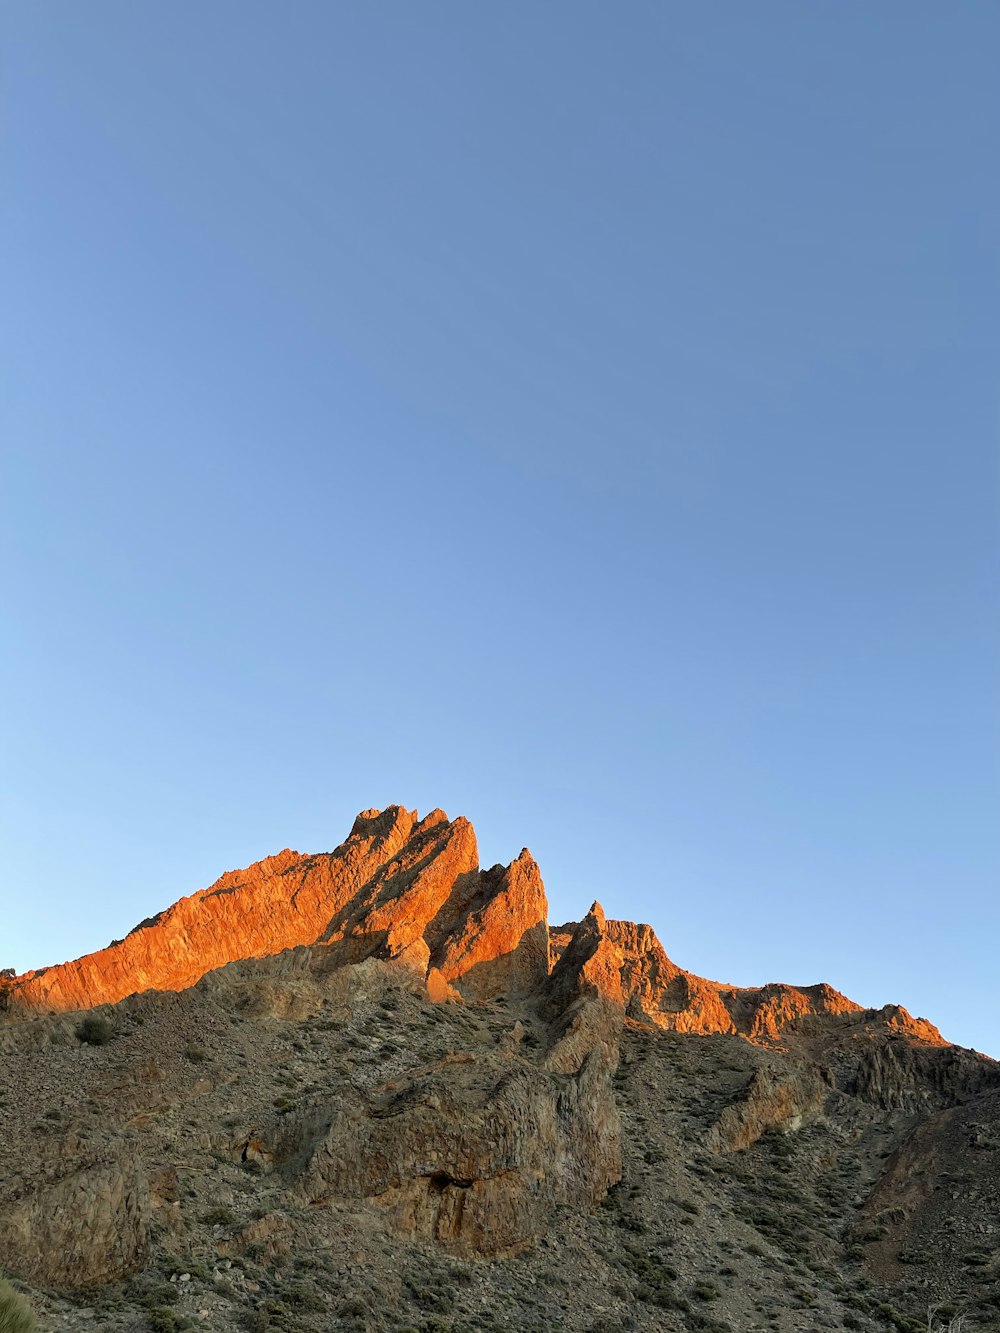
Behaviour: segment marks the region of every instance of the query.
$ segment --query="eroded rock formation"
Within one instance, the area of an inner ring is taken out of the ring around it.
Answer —
[[[681,969],[669,959],[651,926],[625,921],[608,921],[597,903],[586,920],[587,953],[586,974],[602,993],[618,1001],[631,1019],[652,1022],[663,1029],[692,1034],[736,1034],[758,1044],[781,1044],[792,1034],[806,1034],[817,1021],[822,1031],[855,1021],[877,1026],[927,1045],[946,1046],[937,1029],[923,1019],[914,1019],[901,1006],[888,1006],[878,1011],[865,1010],[826,984],[798,987],[774,982],[761,987],[742,988],[711,981]],[[575,922],[551,929],[551,951],[558,960],[582,946]]]
[[[997,1087],[995,1065],[944,1044],[934,1028],[900,1009],[864,1010],[827,986],[738,988],[697,977],[672,963],[650,926],[607,919],[597,902],[581,921],[549,930],[542,876],[527,849],[508,865],[480,869],[475,834],[467,820],[394,808],[362,812],[345,842],[320,856],[283,851],[180,901],[100,952],[60,966],[0,979],[0,1049],[31,1116],[38,1101],[56,1099],[48,1123],[8,1117],[12,1167],[0,1181],[0,1262],[31,1280],[66,1290],[111,1281],[142,1268],[152,1230],[182,1240],[200,1225],[184,1207],[195,1186],[179,1177],[166,1149],[189,1136],[209,1157],[189,1171],[259,1172],[274,1183],[268,1213],[211,1242],[221,1256],[252,1246],[276,1259],[302,1243],[301,1217],[357,1210],[402,1243],[430,1242],[453,1257],[495,1258],[523,1252],[547,1232],[556,1209],[592,1210],[621,1176],[623,1141],[615,1081],[622,1041],[658,1043],[668,1053],[687,1035],[713,1039],[700,1046],[751,1051],[697,1138],[716,1155],[749,1152],[767,1136],[838,1121],[852,1134],[873,1114],[934,1115]],[[115,1049],[90,1050],[75,1039],[76,1011],[97,1007],[110,1022]],[[243,1028],[254,1029],[235,1064],[228,1045]],[[54,1050],[70,1089],[44,1072]],[[40,1161],[30,1157],[36,1138],[55,1135]],[[256,1068],[257,1042],[267,1040],[271,1065]],[[324,1040],[337,1056],[311,1059]]]
[[[75,1170],[21,1198],[7,1201],[0,1214],[0,1252],[19,1273],[45,1285],[68,1289],[109,1282],[135,1271],[144,1259],[148,1242],[151,1191],[141,1163],[134,1150],[118,1153],[115,1159]]]
[[[213,886],[186,898],[134,928],[127,937],[80,959],[0,981],[0,1000],[9,1011],[73,1011],[116,1002],[133,993],[156,989],[179,991],[191,986],[210,971],[238,959],[271,956],[298,945],[327,944],[345,964],[371,956],[404,959],[433,978],[443,995],[450,986],[476,1000],[513,989],[523,992],[537,987],[548,973],[547,905],[540,872],[526,849],[511,865],[480,872],[475,832],[464,817],[451,821],[438,809],[420,820],[416,813],[394,806],[360,813],[347,840],[329,854],[306,856],[287,850],[242,870],[225,873]]]
[[[365,1093],[351,1088],[338,1098],[281,1123],[273,1146],[259,1140],[255,1146],[313,1206],[335,1199],[361,1199],[385,1212],[395,1233],[410,1239],[435,1241],[456,1255],[492,1257],[519,1252],[543,1234],[554,1204],[586,1208],[600,1201],[620,1174],[620,1132],[610,1077],[615,1069],[600,1048],[591,1050],[576,1071],[558,1073],[519,1058],[513,1050],[500,1055],[459,1052]]]

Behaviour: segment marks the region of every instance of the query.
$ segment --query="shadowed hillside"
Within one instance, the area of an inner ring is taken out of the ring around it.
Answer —
[[[596,903],[580,922],[549,929],[542,876],[527,850],[508,865],[482,871],[469,822],[393,808],[362,813],[346,841],[329,854],[280,853],[180,901],[97,954],[0,982],[1,1129],[6,1150],[0,1177],[0,1260],[51,1330],[427,1330],[531,1329],[608,1330],[926,1330],[929,1305],[943,1324],[963,1313],[965,1333],[1000,1329],[1000,1065],[944,1042],[934,1027],[895,1006],[866,1011],[828,986],[737,988],[697,978],[670,961],[650,927],[607,920]]]

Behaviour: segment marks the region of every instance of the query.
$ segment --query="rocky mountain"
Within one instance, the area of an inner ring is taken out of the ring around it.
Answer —
[[[393,807],[361,813],[346,841],[327,855],[282,852],[181,900],[95,955],[0,981],[0,1136],[0,1261],[48,1330],[379,1330],[768,1330],[958,1328],[974,1333],[1000,1328],[1000,1065],[944,1042],[934,1027],[895,1005],[867,1011],[827,986],[734,988],[692,975],[670,961],[650,926],[607,920],[596,903],[580,922],[550,928],[541,873],[526,849],[509,865],[482,870],[470,823]]]

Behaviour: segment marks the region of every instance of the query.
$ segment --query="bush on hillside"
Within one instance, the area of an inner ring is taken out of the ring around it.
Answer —
[[[946,1317],[954,1315],[953,1307],[947,1307],[942,1302],[928,1308],[927,1317],[927,1327],[928,1333],[962,1333],[965,1315],[958,1315],[948,1318],[948,1322],[938,1322],[937,1317],[939,1313]]]
[[[97,1015],[88,1015],[75,1026],[75,1034],[82,1043],[98,1046],[105,1045],[110,1042],[113,1032],[112,1026],[108,1019]]]
[[[0,1333],[34,1333],[36,1326],[33,1313],[27,1301],[5,1281],[0,1281]]]

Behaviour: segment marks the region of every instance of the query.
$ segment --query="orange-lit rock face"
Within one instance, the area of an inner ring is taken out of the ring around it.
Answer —
[[[529,851],[525,848],[509,867],[498,866],[462,881],[462,895],[452,905],[452,917],[442,911],[427,934],[432,948],[430,962],[447,981],[458,984],[464,996],[482,1002],[502,993],[526,995],[537,989],[549,973],[549,956],[546,897],[539,869]]]
[[[268,956],[299,945],[327,944],[350,963],[372,955],[402,959],[422,971],[434,966],[444,983],[482,999],[510,988],[529,989],[543,981],[548,969],[547,905],[539,870],[526,850],[511,866],[480,873],[475,833],[467,820],[435,811],[423,819],[399,806],[360,814],[348,839],[331,853],[305,857],[287,850],[243,870],[226,873],[210,888],[184,899],[103,950],[62,965],[24,974],[4,986],[8,1010],[77,1010],[115,1002],[139,990],[185,990],[211,970],[238,959]]]
[[[431,999],[486,1003],[500,995],[544,997],[550,1011],[563,1011],[594,994],[629,1018],[683,1033],[740,1035],[760,1045],[781,1043],[791,1032],[807,1036],[815,1023],[866,1025],[926,1044],[944,1045],[935,1028],[894,1006],[867,1012],[827,986],[736,988],[697,977],[672,963],[649,925],[606,920],[598,903],[583,921],[548,930],[545,891],[537,865],[526,848],[510,865],[479,870],[476,836],[470,823],[435,810],[420,820],[415,812],[394,806],[360,813],[346,841],[330,853],[306,856],[287,850],[243,870],[226,873],[212,887],[181,900],[106,949],[62,965],[0,981],[0,1007],[12,1012],[83,1010],[146,990],[184,990],[214,969],[236,960],[269,956],[303,944],[323,947],[334,967],[374,957],[400,960],[424,976]],[[587,1023],[611,1024],[608,1009],[587,1009]]]
[[[918,1041],[938,1045],[945,1044],[934,1026],[921,1019],[915,1019],[896,1005],[877,1012],[866,1011],[827,985],[800,987],[773,983],[759,988],[737,988],[701,978],[676,966],[667,956],[650,926],[606,919],[598,903],[582,924],[554,927],[551,933],[552,952],[559,960],[551,976],[555,986],[563,968],[606,997],[622,1005],[629,1018],[652,1022],[664,1029],[693,1034],[734,1034],[763,1045],[780,1043],[791,1031],[808,1034],[812,1022],[847,1020],[895,1031]]]

